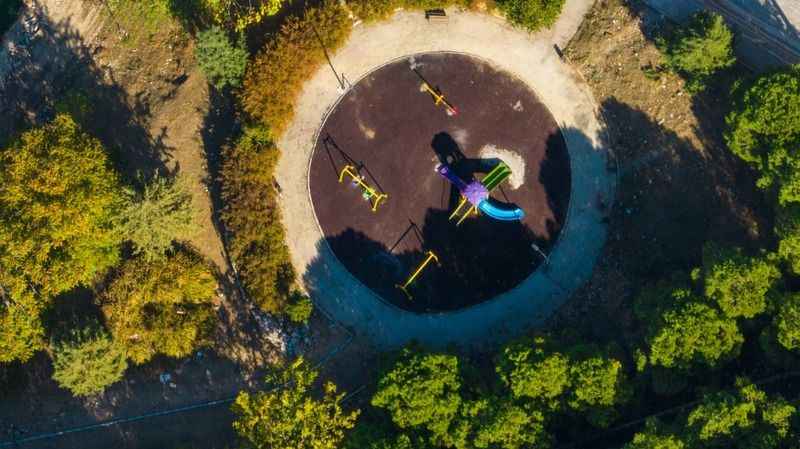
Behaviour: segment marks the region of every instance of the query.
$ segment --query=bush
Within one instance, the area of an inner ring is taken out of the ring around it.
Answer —
[[[324,385],[322,397],[318,399],[311,393],[318,373],[307,366],[302,359],[298,359],[291,366],[274,376],[275,391],[252,394],[241,392],[231,408],[236,416],[233,425],[234,430],[245,443],[245,448],[260,449],[337,449],[344,438],[345,431],[354,426],[359,412],[345,413],[340,406],[344,394],[337,394],[336,386],[329,382]]]
[[[286,314],[291,321],[301,324],[307,324],[313,311],[313,303],[309,297],[298,292],[294,292],[288,305],[286,310]]]
[[[11,282],[18,281],[37,290],[37,296],[43,300],[79,285],[88,285],[119,261],[119,248],[122,238],[116,226],[116,218],[124,204],[123,192],[116,173],[111,169],[106,153],[99,141],[83,132],[69,115],[59,114],[52,122],[24,133],[0,152],[0,265]]]
[[[56,343],[53,349],[53,360],[54,368],[53,379],[61,386],[69,390],[76,396],[87,396],[103,392],[110,385],[122,379],[127,366],[124,350],[110,338],[110,337],[100,326],[98,322],[93,325],[79,330],[74,330],[66,340]]]
[[[308,8],[302,17],[291,17],[286,21],[275,39],[268,43],[264,49],[260,51],[248,67],[244,82],[244,90],[241,96],[242,107],[251,117],[270,129],[274,136],[280,136],[293,118],[295,103],[304,83],[325,63],[325,57],[321,44],[323,42],[328,52],[333,53],[342,45],[350,35],[352,23],[346,10],[335,0],[327,0],[318,7]]]
[[[776,215],[775,233],[779,240],[777,253],[780,257],[794,274],[800,275],[800,205],[792,204],[778,208]]]
[[[274,313],[284,312],[295,280],[295,273],[290,261],[273,184],[273,174],[280,153],[270,139],[269,133],[264,128],[252,128],[247,130],[234,147],[225,152],[222,170],[222,197],[225,203],[222,218],[229,236],[228,247],[231,259],[237,268],[246,292],[263,310]]]
[[[778,199],[781,204],[800,202],[800,109],[800,64],[788,69],[761,76],[751,85],[741,84],[734,88],[732,95],[734,99],[732,110],[726,118],[728,128],[725,134],[726,140],[732,152],[758,169],[761,175],[756,185],[764,189],[774,186],[778,192]]]
[[[733,51],[733,34],[726,24],[722,16],[714,13],[700,12],[693,15],[686,24],[676,30],[672,35],[657,40],[657,45],[664,55],[668,66],[687,79],[687,89],[691,92],[697,92],[703,90],[709,78],[719,71],[732,66],[736,61]]]
[[[141,193],[130,192],[127,207],[122,211],[120,219],[122,235],[134,244],[134,253],[149,261],[164,257],[171,248],[174,240],[187,239],[197,232],[198,228],[195,219],[197,212],[192,202],[192,198],[188,185],[188,179],[181,177],[170,179],[163,177],[157,177],[146,185]]]
[[[173,357],[182,357],[188,355],[196,348],[206,343],[215,317],[214,299],[217,283],[209,265],[199,256],[186,250],[179,250],[165,258],[148,262],[141,258],[130,259],[121,267],[118,274],[101,295],[103,312],[115,341],[124,347],[131,360],[138,364],[145,363],[158,353]]]
[[[531,32],[535,32],[553,25],[559,17],[566,0],[496,0],[496,3],[499,8],[506,16],[511,23],[524,28]]]
[[[217,26],[197,34],[196,56],[198,64],[211,84],[218,89],[223,89],[229,86],[234,87],[239,87],[247,65],[248,54],[245,49],[235,46],[231,43],[226,32]]]

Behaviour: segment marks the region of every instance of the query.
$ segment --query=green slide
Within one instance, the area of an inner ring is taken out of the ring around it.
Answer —
[[[512,173],[511,169],[504,163],[500,162],[495,168],[490,171],[487,175],[481,182],[489,192],[493,191],[496,187],[506,180]]]

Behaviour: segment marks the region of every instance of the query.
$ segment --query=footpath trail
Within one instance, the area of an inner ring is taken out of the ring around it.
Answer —
[[[316,303],[344,325],[369,338],[378,347],[393,348],[412,340],[435,346],[486,344],[505,339],[541,323],[589,278],[606,240],[606,215],[614,197],[616,180],[603,139],[603,129],[592,94],[571,68],[560,59],[552,45],[564,42],[580,23],[583,8],[588,2],[570,2],[567,12],[552,29],[532,36],[492,16],[468,12],[448,11],[449,23],[445,26],[430,25],[419,12],[400,12],[386,22],[356,28],[347,44],[331,58],[333,67],[353,84],[376,68],[390,61],[424,52],[447,51],[471,54],[515,75],[531,87],[550,110],[562,129],[570,156],[572,171],[571,199],[565,227],[550,256],[547,268],[538,270],[514,289],[476,306],[449,313],[415,314],[388,304],[359,282],[338,262],[321,233],[309,195],[308,166],[319,129],[325,117],[342,96],[336,78],[326,65],[307,83],[297,103],[295,120],[280,141],[282,157],[278,170],[287,235],[294,263]]]

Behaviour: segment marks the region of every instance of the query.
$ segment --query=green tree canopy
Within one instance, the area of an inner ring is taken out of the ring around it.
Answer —
[[[222,197],[226,206],[222,213],[222,219],[229,234],[228,249],[247,293],[263,310],[273,313],[284,312],[289,301],[296,274],[291,264],[273,184],[273,176],[280,152],[271,141],[269,132],[263,127],[246,129],[236,146],[225,153],[222,171]]]
[[[572,380],[572,387],[569,392],[567,402],[570,408],[579,413],[585,414],[590,423],[599,427],[607,427],[616,415],[614,407],[628,401],[630,394],[627,379],[620,361],[612,358],[593,347],[588,355],[581,356],[575,360],[570,368],[570,376]]]
[[[777,449],[789,434],[791,420],[796,411],[795,407],[779,396],[771,398],[746,380],[738,380],[739,388],[735,394],[724,392],[709,394],[705,396],[702,403],[690,412],[687,422],[693,436],[704,444],[725,447],[734,447],[744,449]]]
[[[258,449],[338,449],[345,435],[345,431],[352,428],[355,424],[358,412],[345,413],[341,408],[340,403],[344,395],[338,394],[336,386],[329,382],[324,385],[324,392],[321,399],[315,399],[312,395],[312,387],[318,375],[301,358],[276,375],[273,379],[277,387],[274,391],[252,394],[245,392],[239,394],[232,408],[236,416],[233,426],[247,448]],[[405,449],[402,445],[397,449]]]
[[[723,312],[730,317],[738,317],[751,318],[765,310],[767,305],[767,293],[781,276],[780,272],[775,265],[763,257],[751,257],[744,255],[741,249],[707,244],[703,251],[704,281],[705,296],[717,302]]]
[[[111,169],[105,152],[99,141],[82,132],[70,116],[62,114],[46,125],[25,132],[0,152],[0,266],[11,280],[35,288],[40,298],[44,300],[81,284],[89,284],[119,261],[119,246],[121,239],[114,220],[124,204],[122,190],[117,176]]]
[[[632,441],[624,446],[623,449],[688,449],[687,444],[678,436],[666,430],[662,424],[656,418],[651,418],[646,421],[644,430],[635,434]]]
[[[530,399],[551,409],[558,409],[561,405],[561,398],[564,393],[571,385],[570,361],[566,355],[552,349],[552,344],[544,337],[527,338],[515,341],[504,348],[496,363],[496,369],[502,381],[511,391],[514,397]]]
[[[800,293],[787,293],[782,296],[773,323],[777,336],[778,342],[787,349],[792,350],[796,350],[800,349]]]
[[[784,70],[763,75],[750,85],[738,85],[732,94],[734,98],[732,109],[726,119],[728,128],[725,135],[726,140],[733,153],[760,170],[759,188],[767,188],[774,185],[778,191],[778,198],[781,204],[800,201],[800,118],[800,64]]]
[[[186,356],[205,342],[215,317],[214,300],[217,283],[211,268],[200,256],[186,250],[179,250],[164,258],[149,262],[140,258],[131,259],[120,268],[118,274],[102,294],[103,310],[114,339],[124,347],[131,360],[140,365],[159,353],[174,357]]]
[[[509,21],[514,24],[522,27],[532,32],[552,26],[558,18],[566,0],[497,0],[496,2],[501,11],[505,14]]]
[[[246,50],[232,44],[227,34],[222,28],[215,26],[207,30],[199,32],[197,38],[196,56],[199,66],[211,84],[218,89],[223,89],[229,86],[234,87],[240,86],[247,66],[248,54]]]
[[[779,239],[778,248],[778,254],[794,274],[800,274],[800,204],[789,204],[778,208],[776,215],[775,233]]]
[[[671,309],[664,312],[660,319],[651,324],[647,342],[649,346],[649,359],[652,364],[670,368],[688,368],[695,363],[714,366],[720,361],[737,353],[743,341],[743,337],[734,319],[725,316],[716,309],[697,300],[688,300],[677,304]],[[682,291],[679,296],[691,298],[691,292]]]
[[[392,368],[379,378],[377,390],[371,401],[373,405],[387,410],[395,423],[401,428],[424,427],[436,436],[448,436],[451,422],[457,417],[461,406],[461,396],[460,392],[462,381],[459,369],[459,359],[453,355],[424,353],[416,348],[404,348]]]
[[[197,211],[193,204],[186,177],[171,178],[157,177],[145,185],[142,192],[130,192],[127,206],[122,212],[120,218],[120,229],[124,237],[134,244],[134,253],[149,261],[164,257],[171,248],[174,241],[188,239],[199,230],[195,220]]]
[[[692,15],[687,23],[680,27],[671,35],[657,40],[658,47],[662,51],[668,65],[674,70],[687,78],[687,88],[691,91],[698,91],[703,89],[709,78],[717,72],[733,65],[736,60],[733,50],[733,34],[726,24],[722,16],[718,14],[703,11]]]
[[[44,337],[45,331],[40,317],[41,307],[30,292],[20,292],[14,299],[8,295],[0,288],[0,363],[5,363],[17,360],[23,362],[27,361],[39,350],[44,349]]]
[[[72,331],[67,339],[54,343],[53,352],[53,362],[54,368],[53,379],[61,386],[69,390],[76,396],[87,396],[103,392],[110,385],[122,379],[127,366],[127,361],[123,349],[111,339],[109,335],[97,324]]]

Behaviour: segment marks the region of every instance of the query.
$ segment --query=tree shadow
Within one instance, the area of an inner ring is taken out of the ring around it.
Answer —
[[[752,173],[724,148],[714,145],[698,148],[693,143],[656,123],[644,112],[612,98],[602,101],[601,108],[607,120],[611,142],[621,162],[620,171],[619,206],[616,211],[617,220],[612,231],[623,244],[622,261],[632,273],[648,278],[658,279],[668,272],[688,270],[700,264],[702,246],[706,241],[716,240],[755,249],[770,239],[771,222],[755,212],[764,210],[763,198],[755,189]]]
[[[112,71],[99,66],[94,58],[101,47],[86,43],[69,21],[52,22],[39,2],[34,2],[31,7],[38,24],[38,30],[32,38],[25,33],[27,42],[15,42],[21,48],[14,60],[14,76],[8,79],[0,103],[0,112],[5,117],[0,123],[0,135],[13,135],[28,127],[44,123],[54,117],[58,105],[68,93],[78,93],[86,97],[88,104],[79,120],[86,131],[99,139],[108,151],[115,166],[127,182],[133,183],[140,172],[148,178],[155,172],[167,172],[164,162],[171,150],[164,143],[166,131],[151,137],[146,125],[148,103],[140,98],[130,98],[115,79]]]

